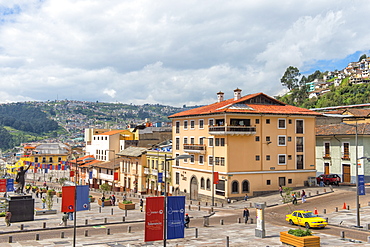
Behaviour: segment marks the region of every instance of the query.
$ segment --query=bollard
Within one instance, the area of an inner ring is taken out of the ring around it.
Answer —
[[[370,224],[367,224],[367,230],[370,230]]]
[[[9,236],[8,241],[10,243],[12,243],[12,236]]]
[[[338,207],[336,207],[335,210],[335,212],[338,212]]]
[[[200,211],[201,210],[201,206],[198,206],[198,211]]]
[[[347,210],[350,210],[350,206],[348,204],[347,206]]]
[[[106,225],[107,222],[107,218],[104,218],[104,222]]]
[[[46,222],[43,222],[43,227],[45,230],[46,226]]]
[[[122,220],[122,222],[125,222],[125,217],[123,217]]]
[[[189,203],[188,208],[189,212],[191,209],[191,205]]]
[[[88,225],[88,219],[85,219],[85,225]]]
[[[20,226],[20,230],[23,230],[24,229],[24,225],[22,223]]]
[[[107,228],[106,234],[109,235],[110,235],[110,228]]]
[[[209,226],[209,217],[204,217],[203,226],[206,226],[204,227]]]
[[[91,207],[92,209],[91,204],[91,203],[89,203],[89,211],[91,211]]]
[[[221,203],[221,207],[224,207],[224,205],[225,204]]]
[[[328,217],[324,217],[324,218],[328,224]]]
[[[241,217],[237,218],[237,223],[241,223],[241,218],[239,218]]]
[[[113,208],[111,208],[111,215],[113,215]]]
[[[64,238],[65,236],[64,237],[64,232],[61,232],[60,234],[60,238]]]
[[[99,207],[99,213],[101,213],[101,207]]]
[[[368,202],[368,206],[370,206],[370,202]]]
[[[57,203],[59,203],[58,198],[57,196]]]
[[[324,189],[324,193],[326,193],[326,189]]]
[[[220,221],[220,225],[224,225],[224,220],[222,218]]]
[[[190,206],[193,202],[194,201],[190,201]]]
[[[208,202],[205,202],[205,206],[208,206]]]
[[[88,230],[85,230],[85,232],[84,236],[87,237],[88,237]]]
[[[39,234],[36,234],[35,236],[35,240],[38,241],[39,239]]]
[[[253,218],[251,218],[251,224],[253,224]]]
[[[217,207],[217,203],[215,203],[215,207]]]
[[[125,217],[127,217],[127,208],[125,211]]]
[[[198,228],[195,228],[195,238],[198,238]]]
[[[229,247],[229,236],[227,236],[226,239],[226,247]]]
[[[368,243],[370,243],[370,236],[368,236]]]
[[[251,202],[249,207],[252,208],[252,204]]]
[[[345,237],[345,232],[343,231],[340,232],[340,236],[343,240]]]
[[[212,206],[211,208],[211,212],[214,212],[214,208]]]
[[[323,209],[323,213],[326,214],[326,209]]]
[[[200,200],[198,203],[198,207],[200,204]]]
[[[131,233],[131,226],[128,226],[127,229],[127,233]]]

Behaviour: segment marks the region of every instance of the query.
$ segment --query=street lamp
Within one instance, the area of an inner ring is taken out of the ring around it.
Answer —
[[[214,205],[215,189],[214,176],[215,170],[214,172],[215,163],[214,150],[215,146],[214,139],[213,137],[207,137],[209,138],[204,137],[204,139],[212,140],[212,186],[211,190],[212,196],[211,194],[212,201],[211,206],[213,207]],[[208,146],[210,147],[209,143],[208,141]],[[212,209],[213,212],[213,208]]]
[[[164,213],[164,228],[163,234],[164,232],[163,241],[163,246],[165,247],[166,245],[167,224],[167,218],[166,214],[167,208],[167,198],[166,181],[167,165],[167,161],[177,160],[182,159],[189,159],[193,156],[186,154],[180,155],[174,158],[171,158],[167,159],[167,155],[165,152],[164,163]]]
[[[113,160],[113,174],[112,185],[112,189],[114,193],[115,190],[115,182],[114,178],[115,166],[115,159],[116,153],[115,155],[115,150],[105,150],[108,151],[113,152],[114,155]]]

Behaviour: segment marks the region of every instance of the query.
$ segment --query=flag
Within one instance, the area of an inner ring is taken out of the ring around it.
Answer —
[[[169,196],[171,197],[167,197],[167,239],[185,238],[184,237],[184,232],[185,226],[184,228],[185,208],[185,196]]]
[[[48,169],[46,167],[44,170],[45,175],[47,172],[48,174]]]
[[[118,172],[114,172],[114,180],[118,180],[119,179],[118,176]]]
[[[74,171],[70,171],[70,177],[74,177],[75,172]]]
[[[93,179],[93,172],[91,171],[89,171],[89,179]]]
[[[74,212],[75,207],[76,207],[76,211],[88,210],[89,200],[89,189],[88,185],[80,185],[78,186],[63,186],[62,189],[62,195],[63,193],[62,201],[61,212]],[[75,190],[76,188],[77,199],[75,205]]]
[[[214,174],[213,180],[214,178],[214,184],[218,184],[219,182],[219,176],[218,172],[214,172],[214,173],[213,176]]]
[[[145,224],[145,236],[144,240],[145,242],[152,241],[163,240],[164,224],[164,216],[163,212],[164,208],[164,197],[147,197],[146,199]]]

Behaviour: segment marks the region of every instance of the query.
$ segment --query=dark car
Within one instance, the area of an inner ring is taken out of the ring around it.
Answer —
[[[341,182],[341,179],[339,175],[337,174],[322,174],[317,177],[316,178],[318,184],[320,184],[321,177],[323,180],[324,184],[328,185],[332,184],[337,185]]]

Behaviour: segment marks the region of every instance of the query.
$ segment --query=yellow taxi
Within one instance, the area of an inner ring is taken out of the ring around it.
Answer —
[[[294,211],[293,213],[286,215],[286,221],[287,221],[292,225],[299,225],[304,226],[307,228],[323,228],[328,224],[326,220],[313,214],[313,212],[311,211],[297,210],[299,211]]]

